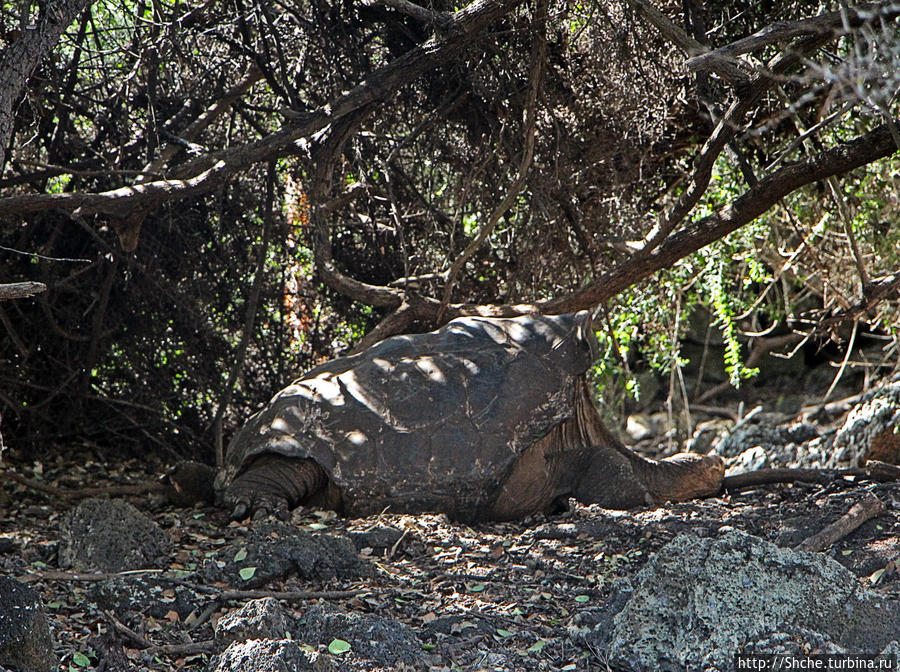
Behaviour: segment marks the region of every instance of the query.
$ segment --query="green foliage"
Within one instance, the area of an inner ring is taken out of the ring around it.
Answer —
[[[735,305],[725,273],[726,265],[723,260],[719,259],[710,263],[705,270],[704,277],[709,303],[716,318],[716,323],[722,334],[725,344],[725,369],[734,388],[740,387],[741,381],[753,377],[758,373],[758,369],[745,367],[742,358],[742,347],[737,337],[737,328],[734,321]]]
[[[328,651],[333,655],[341,655],[351,651],[351,644],[342,639],[334,638],[328,646]]]

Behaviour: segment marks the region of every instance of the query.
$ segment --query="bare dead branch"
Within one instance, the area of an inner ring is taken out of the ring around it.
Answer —
[[[897,152],[888,126],[884,124],[861,136],[801,161],[787,165],[767,176],[737,199],[717,212],[689,225],[672,235],[661,245],[646,257],[629,259],[606,272],[593,282],[567,296],[538,303],[540,311],[552,314],[592,308],[659,270],[671,266],[679,260],[748,223],[763,213],[788,194],[804,186],[834,175],[840,175]],[[877,285],[876,291],[880,297],[895,288],[900,280],[891,276],[895,281]]]
[[[225,112],[258,81],[262,78],[262,73],[257,67],[252,66],[239,83],[234,86],[205,110],[186,128],[179,132],[179,137],[187,141],[193,141],[214,121]],[[145,181],[147,176],[160,174],[171,159],[177,154],[181,148],[178,144],[169,143],[160,153],[158,157],[146,166],[137,181],[141,182]]]
[[[766,485],[795,482],[828,484],[834,481],[851,477],[879,482],[890,482],[900,480],[900,466],[889,464],[874,460],[869,460],[864,467],[843,469],[797,469],[793,468],[761,469],[741,474],[724,477],[722,487],[723,491],[736,491]]]
[[[105,496],[143,495],[153,492],[165,492],[166,488],[165,484],[154,482],[129,485],[115,485],[76,489],[59,488],[34,479],[29,478],[8,470],[0,470],[0,480],[6,480],[14,482],[36,491],[55,497],[71,499],[81,499],[90,497]]]
[[[741,87],[736,99],[722,117],[695,159],[689,184],[676,204],[661,216],[661,220],[647,235],[637,248],[635,257],[643,257],[658,246],[687,216],[700,200],[708,187],[716,160],[741,127],[746,116],[773,85],[777,83],[775,78],[796,66],[809,51],[816,48],[826,39],[817,36],[803,40],[784,53],[771,60],[765,72],[756,77],[752,82]]]
[[[817,327],[818,332],[823,332],[833,328],[839,324],[865,314],[874,309],[876,305],[885,299],[897,294],[900,289],[900,272],[878,278],[863,288],[864,299],[855,304],[822,321]]]
[[[47,287],[44,283],[27,281],[27,282],[0,284],[0,300],[7,300],[25,298],[30,297],[36,294],[46,291]]]
[[[718,70],[723,64],[728,63],[735,67],[734,60],[737,56],[759,50],[776,43],[800,37],[812,35],[836,35],[849,29],[858,27],[874,20],[890,21],[900,15],[900,3],[893,2],[861,5],[791,22],[777,22],[751,35],[714,50],[688,59],[684,65],[692,72],[703,70]]]
[[[363,0],[363,4],[368,6],[383,5],[394,9],[423,23],[434,24],[442,27],[447,25],[452,17],[449,13],[432,10],[413,3],[408,0]]]
[[[377,70],[350,90],[311,113],[300,123],[290,125],[255,142],[224,150],[184,163],[172,172],[173,179],[146,182],[100,193],[28,194],[0,198],[0,216],[18,215],[50,209],[57,209],[79,215],[102,214],[121,220],[121,224],[113,223],[126,250],[135,248],[141,221],[148,213],[163,203],[210,192],[231,175],[259,162],[272,159],[291,149],[298,139],[311,136],[337,120],[386,99],[400,88],[430,69],[443,65],[495,21],[513,10],[523,0],[476,0],[453,14],[442,33]],[[83,3],[89,0],[68,0]]]
[[[333,202],[327,199],[332,187],[333,174],[339,157],[347,140],[363,121],[368,110],[362,109],[336,122],[322,143],[313,149],[313,162],[315,169],[309,193],[311,205],[310,217],[313,228],[313,248],[317,273],[325,284],[349,297],[373,306],[395,308],[403,302],[403,291],[399,289],[369,284],[351,277],[340,271],[334,263],[327,217]]]
[[[533,157],[535,140],[535,119],[536,105],[542,79],[546,52],[546,28],[547,0],[539,0],[535,14],[535,21],[539,28],[535,32],[537,36],[532,47],[530,70],[530,83],[528,97],[524,113],[524,148],[518,171],[517,177],[509,187],[500,203],[494,208],[489,217],[477,234],[453,263],[448,271],[437,319],[440,320],[449,303],[457,276],[465,264],[478,250],[494,229],[501,218],[511,206],[525,185]]]
[[[884,503],[872,494],[868,494],[860,501],[855,503],[845,515],[795,546],[793,549],[814,552],[820,552],[827,549],[838,540],[848,535],[868,520],[877,516],[884,511],[885,507]]]
[[[629,4],[646,20],[658,30],[666,38],[688,56],[694,56],[708,51],[707,47],[688,34],[657,9],[650,0],[628,0]],[[719,58],[711,58],[708,67],[727,80],[733,83],[746,81],[748,77],[731,60]]]

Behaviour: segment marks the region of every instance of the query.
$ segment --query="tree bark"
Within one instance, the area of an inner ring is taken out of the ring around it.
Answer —
[[[93,0],[49,0],[43,7],[38,24],[29,28],[0,55],[0,174],[7,163],[5,153],[12,133],[14,121],[14,109],[24,90],[27,80],[39,63],[56,45],[61,35],[82,11],[91,4]]]
[[[0,300],[4,300],[24,298],[30,297],[36,294],[46,291],[47,288],[45,284],[38,282],[17,282],[19,283],[0,284]]]

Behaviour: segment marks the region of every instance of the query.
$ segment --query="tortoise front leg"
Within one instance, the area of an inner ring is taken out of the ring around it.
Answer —
[[[232,518],[236,520],[244,519],[251,513],[257,518],[273,512],[288,511],[316,494],[327,485],[328,479],[323,469],[311,459],[295,458],[272,454],[268,454],[259,457],[250,464],[246,470],[236,477],[223,493],[223,501],[228,506],[233,506]]]

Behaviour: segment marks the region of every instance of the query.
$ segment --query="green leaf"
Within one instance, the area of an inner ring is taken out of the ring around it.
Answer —
[[[242,548],[237,551],[232,560],[236,563],[243,561],[247,557],[248,553],[246,548]]]
[[[541,639],[530,646],[527,650],[529,652],[540,652],[548,643],[549,641]]]
[[[501,636],[502,637],[508,637],[514,634],[510,631],[505,629],[497,629],[496,631],[497,635]]]
[[[474,585],[469,587],[470,592],[481,592],[485,589],[485,585],[483,584],[476,584]]]
[[[346,653],[351,650],[351,645],[347,642],[343,640],[335,638],[329,645],[327,650],[334,655],[340,655]]]
[[[421,648],[425,651],[431,651],[435,649],[437,645],[431,644],[422,644]]]
[[[79,667],[88,667],[90,664],[90,659],[84,654],[80,652],[73,653],[72,662]]]
[[[252,567],[247,567],[243,568],[239,571],[239,575],[242,580],[246,581],[252,578],[255,574],[257,568],[254,566],[250,566]]]
[[[579,595],[574,598],[576,602],[583,603],[587,603],[590,599],[591,598],[587,595]]]

